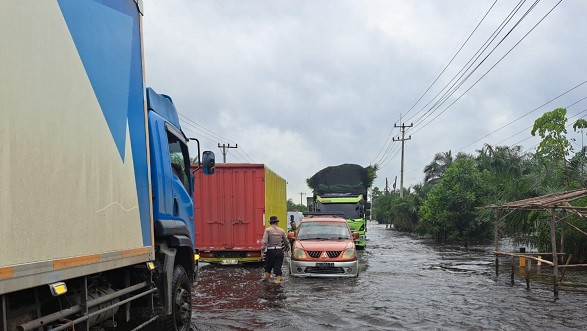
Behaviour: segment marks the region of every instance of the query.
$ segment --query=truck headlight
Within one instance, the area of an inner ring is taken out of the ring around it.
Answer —
[[[356,258],[356,252],[355,248],[349,248],[345,250],[342,257],[344,259]]]
[[[296,259],[302,259],[306,258],[306,254],[304,250],[300,248],[294,248],[293,253],[293,257]]]

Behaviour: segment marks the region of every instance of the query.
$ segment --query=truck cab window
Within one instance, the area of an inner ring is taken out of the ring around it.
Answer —
[[[180,141],[173,135],[168,133],[168,138],[171,166],[173,173],[178,177],[180,181],[188,192],[190,191],[189,187],[189,173],[190,169],[189,158],[187,150],[187,146]]]

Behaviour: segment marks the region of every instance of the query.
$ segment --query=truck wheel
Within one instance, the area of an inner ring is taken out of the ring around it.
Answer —
[[[174,268],[172,283],[172,314],[166,317],[166,322],[167,330],[174,331],[189,331],[190,329],[192,304],[191,297],[191,289],[189,279],[183,267],[179,265]]]

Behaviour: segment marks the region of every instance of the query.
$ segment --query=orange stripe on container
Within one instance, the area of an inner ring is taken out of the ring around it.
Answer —
[[[61,269],[90,264],[100,262],[100,255],[90,255],[88,256],[76,257],[57,260],[53,260],[53,269]]]
[[[145,247],[141,248],[133,249],[122,251],[122,256],[125,257],[129,257],[141,255],[145,254],[149,254],[151,251],[151,247]]]
[[[9,278],[13,277],[14,275],[14,267],[3,267],[1,268],[0,269],[0,279]]]

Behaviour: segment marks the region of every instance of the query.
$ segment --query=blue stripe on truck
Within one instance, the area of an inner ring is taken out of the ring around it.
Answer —
[[[134,1],[106,0],[57,0],[77,49],[114,141],[122,161],[124,163],[127,122],[129,130],[142,232],[144,246],[152,245],[150,208],[149,201],[149,176],[147,156],[144,99],[144,87],[141,56],[140,15]]]

